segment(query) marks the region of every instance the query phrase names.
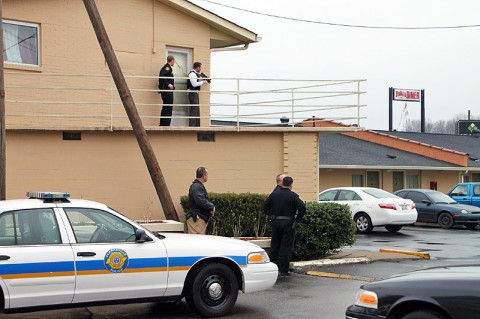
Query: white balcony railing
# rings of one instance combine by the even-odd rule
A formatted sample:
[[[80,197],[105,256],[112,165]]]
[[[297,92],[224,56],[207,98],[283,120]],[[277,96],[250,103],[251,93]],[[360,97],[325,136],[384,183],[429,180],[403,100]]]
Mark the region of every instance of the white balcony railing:
[[[361,110],[365,105],[361,103],[361,96],[366,93],[360,89],[363,80],[314,80],[213,78],[211,84],[205,84],[200,92],[200,118],[202,127],[231,126],[248,126],[255,127],[285,125],[289,127],[313,117],[318,119],[339,121],[360,126]],[[110,75],[102,75],[6,72],[5,77],[6,87],[6,120],[7,128],[69,128],[106,129],[113,130],[117,128],[130,126],[122,104]],[[126,76],[129,86],[143,122],[148,129],[159,125],[162,102],[157,86],[158,76]],[[171,127],[188,127],[188,102],[185,77],[175,78],[174,104]]]

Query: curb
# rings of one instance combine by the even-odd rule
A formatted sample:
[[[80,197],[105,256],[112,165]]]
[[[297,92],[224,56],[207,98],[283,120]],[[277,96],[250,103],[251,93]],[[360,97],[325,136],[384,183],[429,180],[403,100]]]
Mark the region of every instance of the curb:
[[[350,280],[364,281],[369,282],[373,282],[377,280],[377,279],[372,277],[360,276],[343,274],[339,274],[327,272],[313,271],[309,271],[305,274],[312,276],[341,279]]]
[[[289,265],[293,268],[296,269],[310,268],[312,267],[323,266],[330,266],[346,264],[371,263],[372,259],[367,257],[359,257],[357,258],[350,258],[330,259],[326,259],[309,261],[293,262]]]
[[[430,254],[422,252],[418,252],[402,250],[388,249],[380,249],[379,252],[382,253],[392,253],[409,255],[419,257],[425,259],[430,259]]]

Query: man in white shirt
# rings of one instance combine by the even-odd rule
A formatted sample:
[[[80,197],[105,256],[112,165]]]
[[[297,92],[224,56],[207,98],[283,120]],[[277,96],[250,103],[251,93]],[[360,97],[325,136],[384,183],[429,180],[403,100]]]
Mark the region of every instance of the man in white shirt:
[[[188,75],[187,88],[189,90],[188,97],[190,106],[189,109],[189,126],[191,127],[200,126],[200,121],[199,98],[199,92],[203,84],[207,83],[207,80],[202,80],[201,70],[202,66],[201,62],[196,62],[193,64],[193,68]]]

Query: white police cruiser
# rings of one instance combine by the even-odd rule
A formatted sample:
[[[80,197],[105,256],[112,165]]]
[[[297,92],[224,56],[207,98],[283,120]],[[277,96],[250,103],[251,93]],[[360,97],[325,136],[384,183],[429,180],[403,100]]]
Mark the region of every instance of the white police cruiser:
[[[191,309],[203,316],[212,317],[225,315],[233,308],[240,290],[246,293],[267,289],[273,286],[277,277],[277,266],[271,263],[265,251],[255,245],[241,241],[223,237],[179,234],[153,234],[115,211],[100,203],[90,201],[69,199],[69,193],[39,192],[28,192],[29,199],[0,201],[0,284],[4,313],[44,308],[85,306],[89,304],[153,300],[179,300],[184,296]]]

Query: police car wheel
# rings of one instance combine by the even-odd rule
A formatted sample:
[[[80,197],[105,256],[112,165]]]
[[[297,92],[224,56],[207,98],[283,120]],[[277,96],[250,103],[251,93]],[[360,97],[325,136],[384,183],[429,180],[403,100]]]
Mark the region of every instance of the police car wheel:
[[[208,264],[199,269],[193,274],[191,283],[185,296],[188,304],[194,311],[205,317],[216,317],[226,315],[234,306],[238,296],[238,283],[234,272],[227,266],[223,264],[214,263]]]

